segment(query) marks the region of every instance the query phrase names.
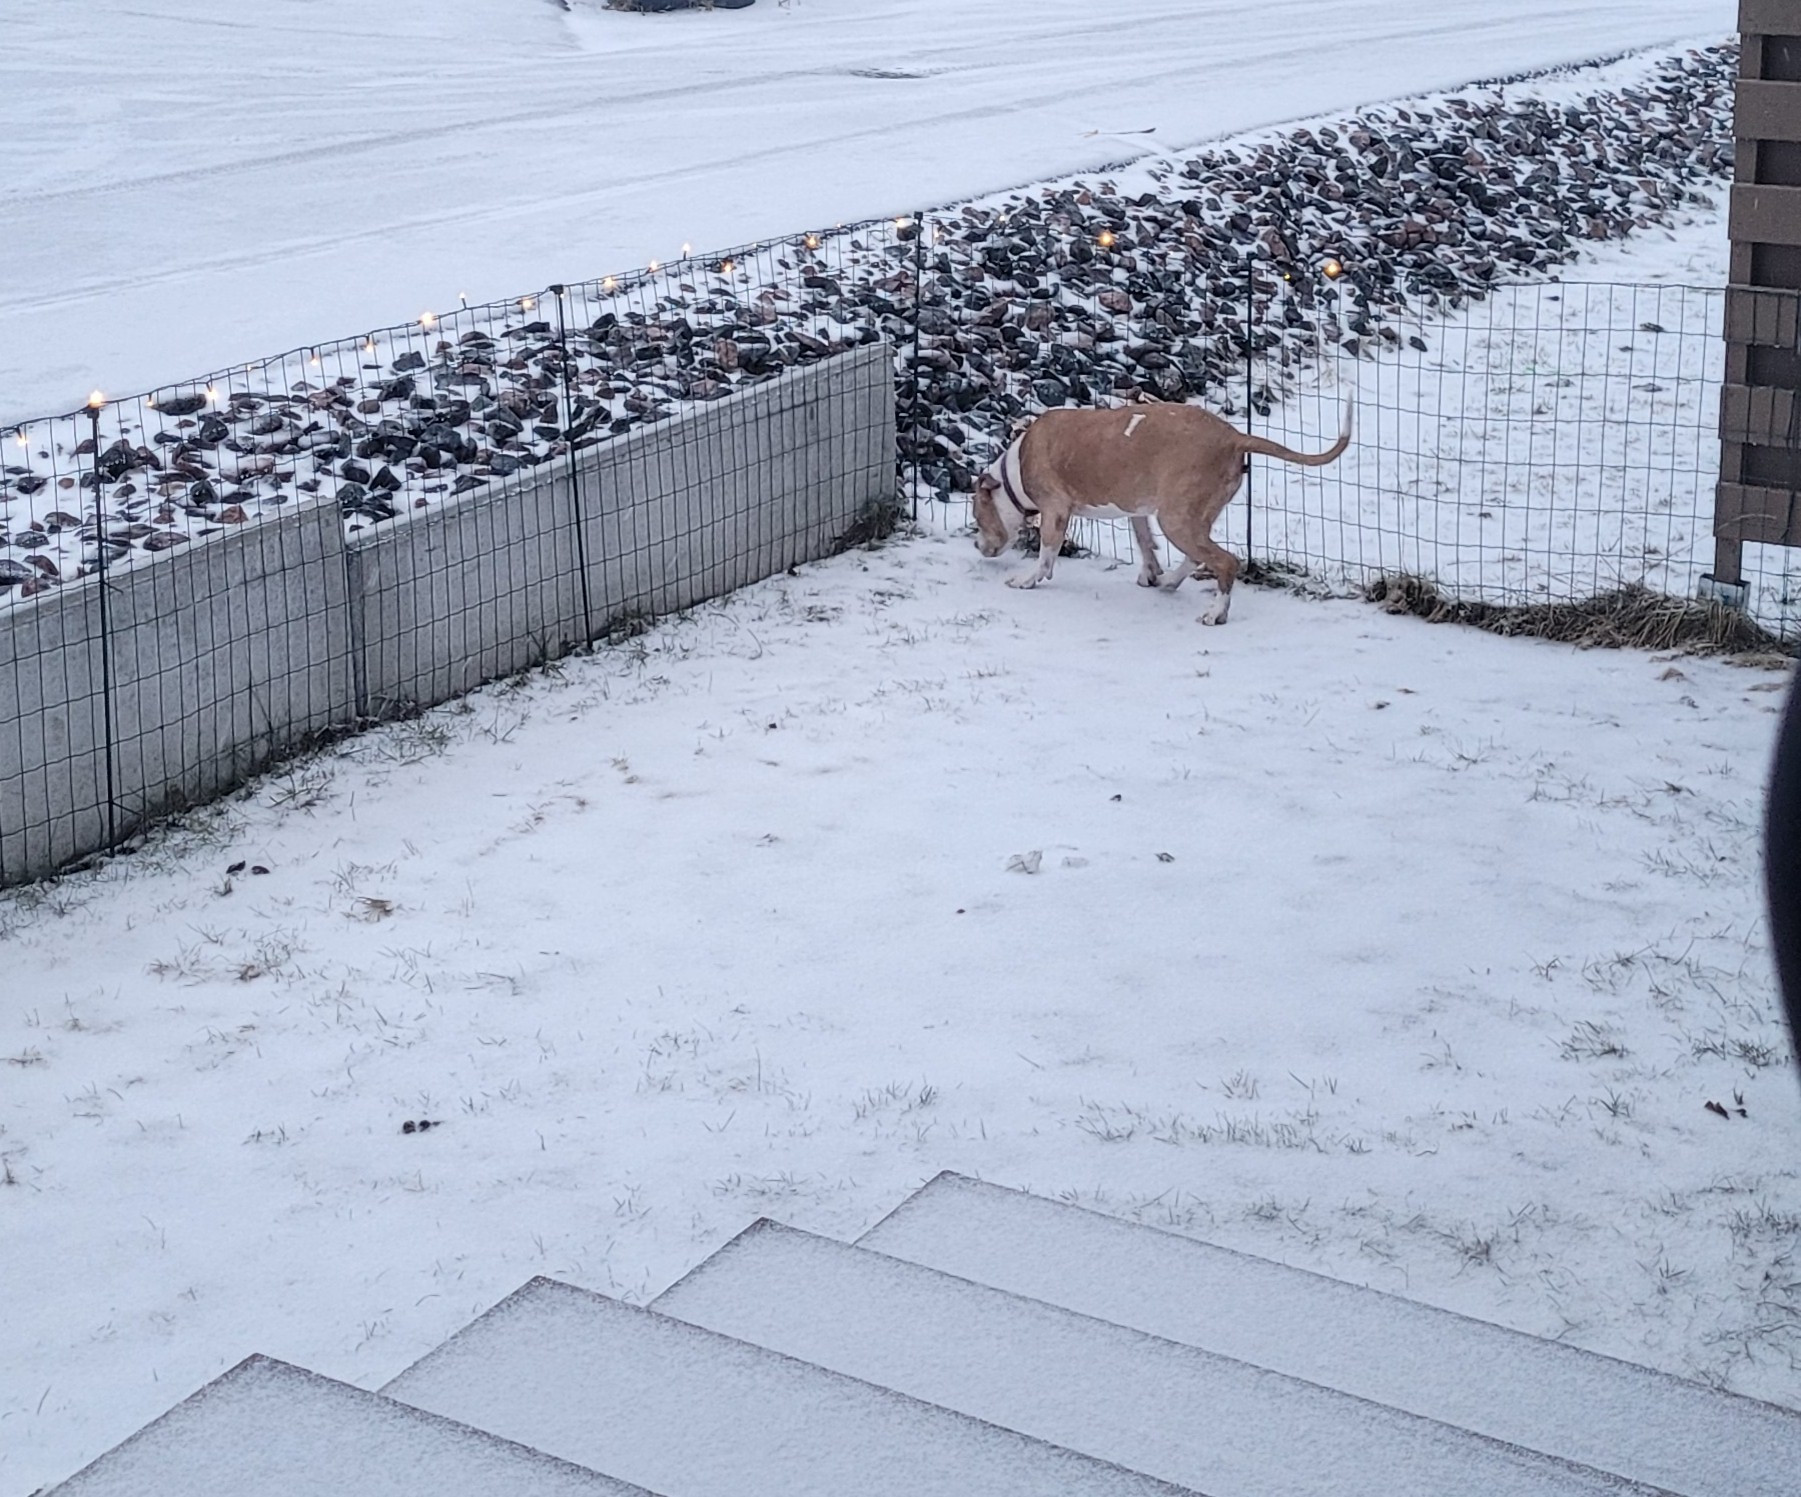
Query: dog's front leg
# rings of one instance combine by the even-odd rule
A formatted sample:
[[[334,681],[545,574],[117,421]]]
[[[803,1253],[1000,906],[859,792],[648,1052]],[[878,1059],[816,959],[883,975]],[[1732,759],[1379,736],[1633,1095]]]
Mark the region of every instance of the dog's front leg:
[[[1040,547],[1038,564],[1034,569],[1007,579],[1008,586],[1028,589],[1050,579],[1067,529],[1067,515],[1045,513],[1040,524]]]

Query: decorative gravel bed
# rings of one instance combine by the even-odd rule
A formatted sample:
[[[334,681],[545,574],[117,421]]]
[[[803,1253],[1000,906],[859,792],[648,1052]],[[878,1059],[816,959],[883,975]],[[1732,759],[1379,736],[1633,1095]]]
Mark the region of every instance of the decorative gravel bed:
[[[922,497],[964,490],[1018,417],[1054,404],[1199,397],[1228,412],[1243,396],[1247,337],[1258,363],[1252,404],[1264,409],[1325,338],[1353,354],[1421,335],[1418,318],[1566,263],[1585,245],[1657,225],[1730,172],[1735,46],[1722,46],[1489,86],[1235,141],[1116,174],[1024,189],[907,220],[834,230],[451,313],[278,358],[16,430],[0,466],[0,598],[27,598],[96,569],[127,564],[310,502],[336,502],[351,533],[468,493],[527,482],[535,466],[882,336],[897,346],[904,456],[919,463]],[[1332,317],[1319,316],[1327,259],[1340,265]]]

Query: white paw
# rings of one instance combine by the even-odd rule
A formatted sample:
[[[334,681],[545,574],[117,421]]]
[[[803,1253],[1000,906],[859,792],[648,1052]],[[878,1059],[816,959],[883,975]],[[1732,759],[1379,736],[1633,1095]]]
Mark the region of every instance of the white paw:
[[[1024,589],[1031,589],[1036,587],[1041,579],[1037,572],[1012,576],[1006,579],[1006,585],[1013,588]]]
[[[1180,574],[1173,577],[1161,580],[1157,585],[1167,594],[1175,593],[1184,579]]]
[[[1223,625],[1227,622],[1228,610],[1228,604],[1222,601],[1209,606],[1197,619],[1200,624],[1209,626],[1216,625]]]
[[[1162,581],[1162,574],[1158,572],[1149,572],[1141,571],[1137,579],[1137,583],[1140,587],[1153,588],[1160,586]]]

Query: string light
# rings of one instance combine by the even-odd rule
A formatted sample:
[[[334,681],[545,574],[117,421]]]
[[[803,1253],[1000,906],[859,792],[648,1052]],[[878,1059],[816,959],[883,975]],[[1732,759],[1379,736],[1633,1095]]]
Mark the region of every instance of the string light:
[[[532,297],[524,297],[520,299],[519,304],[522,310],[529,311],[533,310],[536,305],[536,299]]]
[[[818,249],[820,242],[819,236],[815,234],[807,234],[804,241],[805,247],[809,250],[814,250]]]
[[[376,353],[376,342],[372,336],[368,338],[363,346],[363,351],[365,354],[372,355]]]
[[[681,254],[683,258],[689,257],[692,253],[692,248],[691,244],[685,242],[681,248]]]
[[[722,262],[721,269],[721,273],[729,275],[735,269],[735,263],[732,259],[727,259]]]
[[[652,273],[656,273],[659,269],[659,262],[653,260],[649,262],[649,271]]]
[[[97,389],[90,394],[87,403],[88,408],[96,411],[105,406],[106,400],[102,392]]]
[[[321,363],[320,355],[314,350],[309,359],[309,364],[313,367],[319,367]]]
[[[436,322],[436,315],[429,311],[425,311],[420,315],[419,322],[422,327],[429,328]]]
[[[20,447],[27,447],[29,444],[29,439],[27,433],[24,428],[18,428],[15,434],[15,440]]]
[[[1344,268],[1341,262],[1335,258],[1328,258],[1321,267],[1323,274],[1330,280],[1336,280],[1343,274]]]
[[[1103,249],[1109,249],[1115,244],[1115,236],[1111,230],[1103,230],[1097,237],[1096,243]]]
[[[465,309],[468,307],[468,294],[465,292],[458,292],[460,305]]]
[[[909,217],[899,217],[894,220],[894,227],[898,230],[903,231],[910,227],[913,220]]]
[[[606,276],[602,283],[604,291],[611,292],[615,290],[617,286],[616,278],[610,276]]]
[[[224,398],[221,392],[216,387],[208,386],[206,393],[208,401],[214,404],[221,404]]]

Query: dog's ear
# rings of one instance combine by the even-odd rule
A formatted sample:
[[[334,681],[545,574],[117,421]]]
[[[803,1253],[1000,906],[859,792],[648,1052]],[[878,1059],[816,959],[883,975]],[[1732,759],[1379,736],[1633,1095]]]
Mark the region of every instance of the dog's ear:
[[[984,472],[975,479],[975,492],[980,493],[991,492],[1000,486],[991,473]]]

